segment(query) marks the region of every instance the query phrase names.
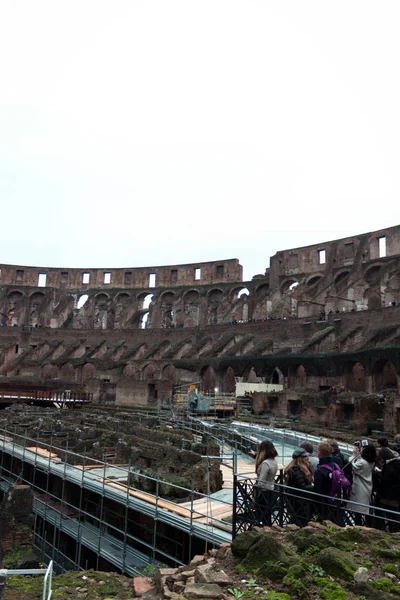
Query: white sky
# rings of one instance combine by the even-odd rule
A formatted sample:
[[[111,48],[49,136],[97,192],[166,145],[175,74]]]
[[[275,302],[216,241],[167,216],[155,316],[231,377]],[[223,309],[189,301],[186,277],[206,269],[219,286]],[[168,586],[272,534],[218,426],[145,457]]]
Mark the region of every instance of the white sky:
[[[400,160],[400,40],[399,29],[400,2],[328,1],[184,0],[94,0],[45,1],[0,0],[0,193],[2,212],[0,262],[47,266],[98,267],[153,266],[239,257],[245,269],[245,280],[265,271],[270,257],[277,251],[399,224]]]

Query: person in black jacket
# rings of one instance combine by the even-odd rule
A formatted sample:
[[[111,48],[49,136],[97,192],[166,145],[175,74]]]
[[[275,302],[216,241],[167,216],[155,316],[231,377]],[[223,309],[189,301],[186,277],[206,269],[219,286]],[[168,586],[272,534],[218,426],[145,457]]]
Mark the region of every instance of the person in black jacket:
[[[339,449],[338,442],[334,439],[328,439],[327,442],[331,447],[331,454],[333,458],[335,463],[342,469],[347,461],[342,453],[341,453]]]
[[[310,519],[310,502],[304,502],[303,498],[309,495],[306,493],[313,490],[313,472],[310,464],[308,452],[302,448],[298,448],[293,453],[291,462],[286,468],[284,474],[285,483],[288,487],[287,494],[287,508],[292,514],[294,523],[299,526],[305,526]]]
[[[376,510],[376,514],[382,517],[383,521],[379,522],[377,527],[385,529],[385,517],[388,521],[388,525],[389,531],[394,532],[400,531],[399,515],[400,503],[400,457],[396,457],[392,451],[386,447],[382,447],[379,452],[380,457],[383,461],[383,465],[377,485],[376,496],[376,506],[380,508],[385,508],[390,511],[395,511],[399,514],[395,515],[383,510]]]
[[[323,496],[331,497],[330,495],[332,484],[332,474],[330,470],[323,467],[323,465],[333,466],[333,464],[337,462],[332,454],[332,447],[330,443],[326,442],[321,442],[317,448],[317,455],[319,458],[319,463],[314,475],[314,492]],[[339,520],[339,516],[329,502],[322,498],[315,501],[315,513],[322,519],[328,519],[335,522]]]

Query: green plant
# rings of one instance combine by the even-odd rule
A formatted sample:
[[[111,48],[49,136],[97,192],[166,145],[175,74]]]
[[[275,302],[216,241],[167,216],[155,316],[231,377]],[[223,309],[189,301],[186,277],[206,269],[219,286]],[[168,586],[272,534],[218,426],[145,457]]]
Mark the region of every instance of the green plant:
[[[323,568],[316,565],[311,564],[308,568],[311,574],[315,575],[319,577],[324,577],[325,575],[326,574],[324,569]]]
[[[315,545],[311,545],[304,551],[304,555],[309,556],[310,556],[320,551],[320,549],[319,547]]]
[[[334,532],[334,528],[330,525],[327,525],[326,528],[326,532],[328,533],[332,533]]]
[[[246,587],[251,588],[257,587],[257,583],[255,579],[253,578],[250,579],[245,583]]]
[[[240,599],[243,595],[243,592],[236,588],[228,588],[228,590],[227,590],[232,597],[236,599]]]
[[[319,520],[319,516],[316,514],[315,514],[311,517],[311,521],[314,522],[318,522]]]

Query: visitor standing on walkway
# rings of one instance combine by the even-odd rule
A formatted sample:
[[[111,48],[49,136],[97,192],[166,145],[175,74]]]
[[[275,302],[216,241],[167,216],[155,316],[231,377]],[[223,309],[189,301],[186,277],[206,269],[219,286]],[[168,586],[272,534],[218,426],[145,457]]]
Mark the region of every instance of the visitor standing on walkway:
[[[355,522],[356,525],[363,525],[363,515],[368,515],[370,511],[371,499],[373,486],[372,475],[376,460],[376,450],[373,445],[369,444],[361,448],[359,445],[354,445],[353,456],[351,460],[352,472],[352,485],[350,498],[351,502],[346,506],[354,512]],[[358,504],[350,504],[352,502]],[[358,506],[360,504],[366,506]]]
[[[278,454],[274,445],[271,441],[267,440],[260,443],[255,463],[255,469],[257,476],[257,481],[255,485],[255,497],[256,505],[260,513],[260,520],[266,525],[271,525],[271,511],[276,495],[274,492],[276,474],[278,469],[278,465],[276,458]]]
[[[288,489],[286,502],[293,522],[297,525],[301,527],[305,526],[310,519],[311,513],[310,509],[311,505],[310,502],[304,502],[304,498],[310,499],[308,492],[313,491],[313,471],[311,467],[309,457],[307,451],[300,447],[292,453],[292,460],[286,468],[284,474],[285,483],[288,487],[294,489]]]

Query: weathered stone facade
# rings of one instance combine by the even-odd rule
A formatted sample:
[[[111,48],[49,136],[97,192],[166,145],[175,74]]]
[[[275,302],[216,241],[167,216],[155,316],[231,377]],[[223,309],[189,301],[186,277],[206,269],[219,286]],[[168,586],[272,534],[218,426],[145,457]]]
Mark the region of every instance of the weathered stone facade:
[[[249,282],[242,282],[242,269],[237,259],[187,265],[130,269],[52,269],[1,265],[0,298],[0,392],[8,385],[16,389],[36,386],[57,389],[79,389],[93,393],[96,402],[130,406],[154,406],[170,398],[175,385],[201,381],[205,390],[234,391],[236,376],[248,381],[260,378],[272,383],[282,383],[289,389],[308,389],[317,392],[335,384],[351,391],[373,393],[387,389],[398,390],[400,323],[400,226],[363,235],[276,253],[263,275],[257,275]],[[78,301],[87,295],[85,305]]]

